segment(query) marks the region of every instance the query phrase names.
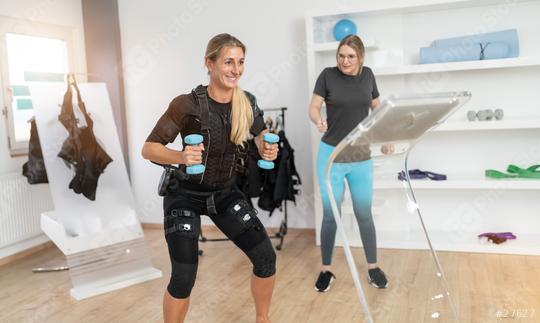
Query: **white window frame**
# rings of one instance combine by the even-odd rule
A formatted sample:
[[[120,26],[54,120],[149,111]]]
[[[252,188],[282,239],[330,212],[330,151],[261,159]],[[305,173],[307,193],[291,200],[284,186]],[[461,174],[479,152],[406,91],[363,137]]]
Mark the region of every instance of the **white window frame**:
[[[12,89],[9,83],[9,74],[6,35],[9,33],[30,36],[50,38],[62,40],[66,43],[68,63],[68,70],[72,72],[77,71],[85,72],[77,62],[84,61],[84,56],[80,60],[81,54],[84,55],[84,48],[75,48],[77,38],[75,31],[72,27],[55,25],[8,17],[0,16],[0,84],[2,89],[3,105],[1,108],[6,125],[10,155],[15,156],[27,155],[28,151],[28,141],[15,141],[15,126],[12,111]],[[78,41],[79,47],[82,47],[82,41]]]

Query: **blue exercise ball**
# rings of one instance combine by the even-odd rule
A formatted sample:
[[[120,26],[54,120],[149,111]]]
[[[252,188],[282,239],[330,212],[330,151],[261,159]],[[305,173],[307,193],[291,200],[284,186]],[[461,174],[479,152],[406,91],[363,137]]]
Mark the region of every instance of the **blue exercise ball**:
[[[354,22],[348,19],[340,19],[335,25],[333,31],[334,38],[338,41],[340,41],[347,36],[352,34],[356,36],[357,30],[356,26]]]

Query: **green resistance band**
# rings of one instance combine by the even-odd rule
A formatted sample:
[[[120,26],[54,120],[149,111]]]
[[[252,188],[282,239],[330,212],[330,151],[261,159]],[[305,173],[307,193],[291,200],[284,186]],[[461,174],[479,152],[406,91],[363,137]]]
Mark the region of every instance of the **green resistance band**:
[[[485,176],[491,178],[499,179],[512,178],[523,178],[536,179],[540,179],[540,165],[534,165],[524,169],[512,164],[507,167],[507,173],[502,172],[497,170],[493,170],[491,169],[485,170]]]

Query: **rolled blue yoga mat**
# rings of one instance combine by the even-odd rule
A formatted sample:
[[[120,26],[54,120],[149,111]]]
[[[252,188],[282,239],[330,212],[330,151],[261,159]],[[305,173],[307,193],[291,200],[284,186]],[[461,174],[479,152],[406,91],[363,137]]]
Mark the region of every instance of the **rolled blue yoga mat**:
[[[508,43],[498,42],[493,42],[491,43],[476,43],[466,48],[462,46],[440,47],[425,47],[420,49],[420,64],[442,63],[449,62],[469,61],[482,60],[507,58],[509,57],[510,49]]]
[[[455,47],[474,48],[473,44],[482,43],[497,43],[501,42],[507,44],[509,49],[508,57],[519,57],[519,43],[518,34],[516,29],[508,29],[510,30],[505,30],[494,32],[479,34],[443,39],[433,41],[430,47],[444,48],[451,47]]]

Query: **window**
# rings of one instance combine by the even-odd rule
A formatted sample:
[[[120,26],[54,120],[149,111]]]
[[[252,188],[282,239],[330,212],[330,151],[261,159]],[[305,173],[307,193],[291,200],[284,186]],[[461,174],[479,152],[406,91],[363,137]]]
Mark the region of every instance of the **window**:
[[[7,124],[10,154],[15,155],[27,153],[28,142],[30,134],[30,125],[28,121],[34,116],[31,94],[28,87],[28,82],[37,81],[46,81],[63,82],[65,73],[71,70],[70,57],[70,51],[72,33],[69,28],[60,27],[24,22],[19,22],[11,25],[19,27],[21,23],[31,24],[32,28],[27,28],[24,34],[16,31],[10,32],[8,23],[6,29],[0,30],[2,38],[2,69],[2,82],[5,108],[3,112]]]

